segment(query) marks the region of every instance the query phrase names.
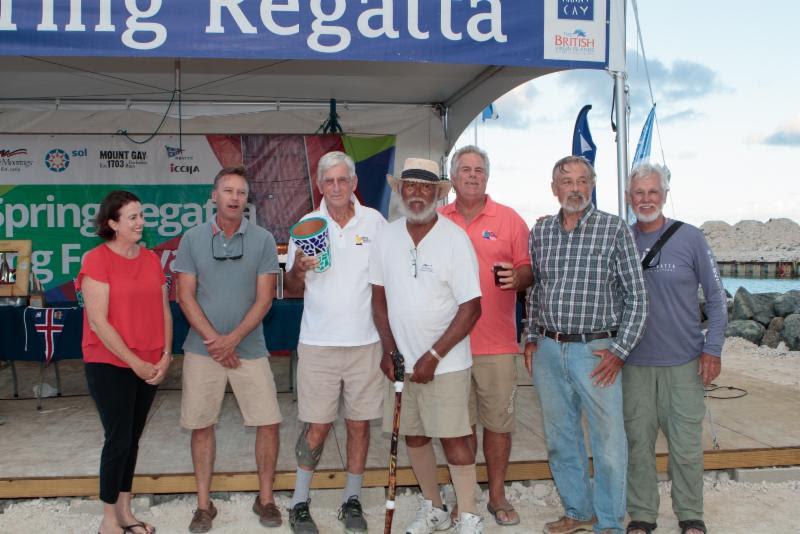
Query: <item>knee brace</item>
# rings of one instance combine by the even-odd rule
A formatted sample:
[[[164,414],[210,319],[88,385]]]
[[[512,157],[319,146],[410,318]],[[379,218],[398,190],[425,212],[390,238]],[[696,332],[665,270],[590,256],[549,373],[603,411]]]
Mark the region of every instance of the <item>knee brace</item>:
[[[324,446],[324,442],[318,446],[312,449],[309,444],[307,438],[308,431],[310,427],[310,423],[305,423],[299,434],[295,447],[295,452],[296,460],[298,465],[308,467],[315,470],[321,458]]]

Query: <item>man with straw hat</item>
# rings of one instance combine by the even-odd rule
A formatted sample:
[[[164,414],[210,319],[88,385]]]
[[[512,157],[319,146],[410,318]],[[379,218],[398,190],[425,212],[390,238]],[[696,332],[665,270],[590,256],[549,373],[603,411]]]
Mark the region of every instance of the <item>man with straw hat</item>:
[[[414,519],[404,531],[411,534],[427,534],[449,528],[452,521],[438,489],[436,463],[431,438],[439,438],[447,460],[460,512],[455,531],[463,534],[483,532],[483,522],[476,509],[476,474],[474,453],[470,445],[471,431],[468,408],[472,359],[468,335],[481,314],[477,258],[468,237],[458,226],[436,213],[437,201],[446,197],[451,183],[440,177],[438,163],[425,159],[410,158],[405,161],[401,177],[386,177],[395,192],[400,195],[403,217],[388,225],[372,248],[369,279],[372,284],[373,313],[383,348],[381,368],[390,381],[394,378],[392,356],[398,350],[404,357],[406,378],[400,420],[400,434],[404,435],[410,462],[421,489],[422,499]],[[392,415],[386,411],[393,403],[384,400],[384,431],[391,429]],[[394,388],[386,387],[387,395],[392,395]]]
[[[311,481],[332,424],[336,420],[340,395],[343,399],[347,439],[347,478],[339,516],[347,533],[365,533],[368,527],[359,501],[370,437],[370,420],[380,418],[383,382],[380,367],[381,343],[372,318],[370,285],[368,279],[370,250],[386,221],[378,211],[360,204],[354,194],[358,181],[353,160],[346,154],[338,151],[325,154],[318,163],[317,185],[323,197],[319,209],[302,218],[323,218],[327,223],[330,245],[330,267],[323,272],[315,272],[319,258],[304,255],[292,241],[288,251],[286,286],[291,292],[304,292],[304,306],[298,348],[298,419],[304,423],[295,446],[297,463],[296,482],[290,510],[290,527],[297,534],[314,534],[318,532],[309,510]]]

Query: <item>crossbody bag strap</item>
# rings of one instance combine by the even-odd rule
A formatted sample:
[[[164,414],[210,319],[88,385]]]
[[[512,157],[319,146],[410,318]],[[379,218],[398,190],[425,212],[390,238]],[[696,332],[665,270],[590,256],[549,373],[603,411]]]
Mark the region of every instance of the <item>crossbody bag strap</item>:
[[[678,229],[683,225],[683,221],[674,221],[661,236],[651,248],[648,253],[641,262],[643,270],[648,270],[650,263],[663,246]]]

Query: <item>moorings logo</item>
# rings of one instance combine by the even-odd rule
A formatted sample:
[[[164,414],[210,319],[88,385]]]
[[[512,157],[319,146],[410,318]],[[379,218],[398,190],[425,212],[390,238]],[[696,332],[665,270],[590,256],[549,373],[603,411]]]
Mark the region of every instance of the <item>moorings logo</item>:
[[[594,4],[595,0],[558,0],[558,19],[575,20],[579,20],[590,21],[594,20]]]
[[[23,158],[29,154],[26,148],[6,149],[0,148],[0,172],[19,172],[24,168],[32,167],[34,160]]]

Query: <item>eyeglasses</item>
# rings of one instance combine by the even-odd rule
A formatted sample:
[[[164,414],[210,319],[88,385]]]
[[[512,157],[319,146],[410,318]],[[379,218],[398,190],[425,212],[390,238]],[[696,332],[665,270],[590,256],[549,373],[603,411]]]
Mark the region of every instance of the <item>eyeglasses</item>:
[[[418,273],[417,266],[417,250],[416,248],[412,248],[411,250],[410,248],[411,260],[411,268],[412,266],[411,272],[413,277],[416,278]]]
[[[240,233],[235,234],[228,242],[223,245],[223,254],[218,254],[216,242],[218,242],[217,235],[222,234],[222,231],[217,234],[212,235],[211,246],[212,256],[214,260],[222,261],[229,260],[237,260],[242,258],[244,254],[244,235]],[[231,249],[235,249],[234,244],[238,238],[240,253],[237,255],[230,255],[224,253]]]

